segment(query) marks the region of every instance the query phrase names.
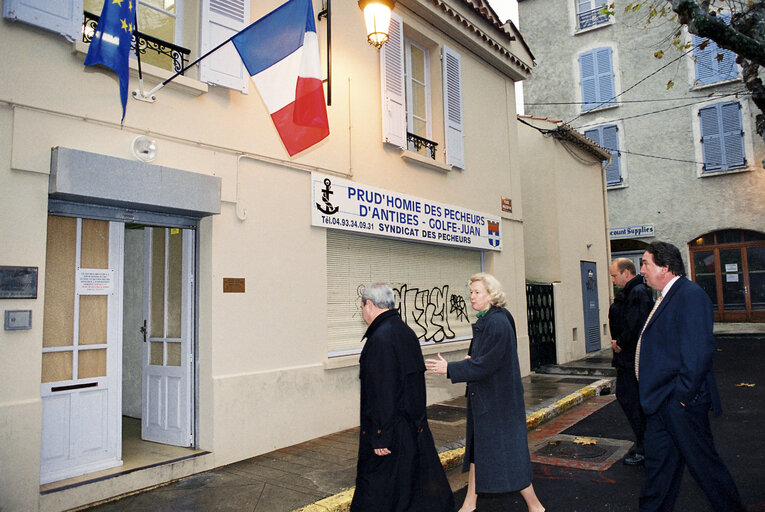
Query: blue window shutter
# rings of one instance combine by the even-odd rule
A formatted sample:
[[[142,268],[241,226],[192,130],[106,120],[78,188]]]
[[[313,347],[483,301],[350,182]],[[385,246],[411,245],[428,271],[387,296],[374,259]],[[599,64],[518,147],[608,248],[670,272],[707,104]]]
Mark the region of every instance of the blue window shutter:
[[[699,110],[701,132],[704,160],[704,172],[720,171],[723,167],[722,144],[720,131],[719,112],[719,105],[713,105]]]
[[[596,51],[596,60],[598,92],[598,102],[604,104],[613,104],[615,100],[614,97],[614,77],[612,63],[612,48],[601,48]]]
[[[595,129],[586,130],[584,133],[585,136],[600,146],[602,146],[601,138],[601,134],[599,128],[593,128]]]
[[[606,172],[606,182],[607,186],[617,185],[622,183],[622,178],[620,164],[620,160],[618,140],[618,129],[616,125],[607,125],[584,131],[584,135],[600,146],[612,153],[613,157],[611,163]]]
[[[606,181],[607,185],[616,185],[622,183],[618,138],[618,130],[616,125],[602,126],[602,146],[611,152],[613,156],[610,166],[607,168]]]
[[[736,54],[729,50],[721,48],[713,40],[708,40],[707,44],[703,50],[698,47],[708,39],[692,35],[692,43],[694,47],[694,51],[696,79],[696,85],[705,85],[735,78],[738,76],[738,70],[736,64]],[[728,25],[730,22],[730,15],[720,15],[721,19]],[[717,60],[719,56],[722,56],[721,60]]]
[[[740,104],[737,102],[725,103],[720,105],[721,129],[722,133],[723,161],[724,168],[729,169],[742,167],[746,164],[745,157]]]
[[[594,52],[589,52],[579,55],[581,92],[583,105],[582,110],[589,110],[597,106],[597,86],[595,72],[595,56]]]

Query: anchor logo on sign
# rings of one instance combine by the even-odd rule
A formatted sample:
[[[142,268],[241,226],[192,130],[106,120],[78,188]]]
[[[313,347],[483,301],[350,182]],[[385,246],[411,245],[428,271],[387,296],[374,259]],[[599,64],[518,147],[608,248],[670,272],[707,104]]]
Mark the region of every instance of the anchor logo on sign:
[[[318,203],[315,203],[318,210],[325,214],[330,215],[335,214],[339,209],[339,207],[333,206],[329,199],[330,199],[330,195],[334,193],[331,189],[331,181],[329,178],[325,178],[323,184],[324,182],[325,187],[322,191],[322,200],[324,204],[324,207]]]

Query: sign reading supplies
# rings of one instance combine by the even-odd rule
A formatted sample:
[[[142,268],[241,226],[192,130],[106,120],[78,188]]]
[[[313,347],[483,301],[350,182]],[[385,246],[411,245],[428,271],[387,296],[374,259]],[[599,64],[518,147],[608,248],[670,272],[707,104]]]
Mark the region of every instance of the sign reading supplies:
[[[321,227],[366,233],[373,235],[476,249],[502,251],[501,225],[499,217],[433,201],[373,187],[348,180],[312,172],[312,225]]]

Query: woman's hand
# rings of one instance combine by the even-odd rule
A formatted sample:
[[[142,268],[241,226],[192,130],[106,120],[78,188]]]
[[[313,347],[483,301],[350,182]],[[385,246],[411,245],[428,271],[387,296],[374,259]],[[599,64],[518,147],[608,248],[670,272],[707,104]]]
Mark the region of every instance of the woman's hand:
[[[425,359],[425,365],[428,373],[439,374],[446,374],[447,372],[448,362],[438,353],[437,355],[438,359]]]

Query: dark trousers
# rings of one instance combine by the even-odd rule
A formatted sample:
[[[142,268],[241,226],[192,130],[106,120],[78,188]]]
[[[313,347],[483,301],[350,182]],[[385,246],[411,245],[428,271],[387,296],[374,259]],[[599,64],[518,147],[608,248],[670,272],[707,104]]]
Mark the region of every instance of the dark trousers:
[[[678,401],[670,398],[653,414],[647,416],[645,436],[645,477],[639,501],[640,512],[672,512],[679,490],[686,463],[691,474],[708,497],[714,510],[720,512],[738,512],[746,510],[742,504],[736,487],[728,470],[715,449],[708,416],[710,406],[709,402],[683,407]]]
[[[644,454],[644,436],[646,421],[639,400],[638,382],[635,376],[634,369],[630,368],[617,367],[616,396],[628,420],[636,439],[635,448],[635,453]]]

